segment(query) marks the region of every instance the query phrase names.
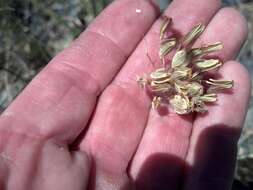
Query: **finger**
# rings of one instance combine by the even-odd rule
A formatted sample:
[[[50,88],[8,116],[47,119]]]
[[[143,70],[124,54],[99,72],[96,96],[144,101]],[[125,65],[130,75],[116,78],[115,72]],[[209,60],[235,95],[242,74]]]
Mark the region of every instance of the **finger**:
[[[224,8],[220,10],[209,25],[205,33],[201,36],[201,40],[197,43],[208,43],[216,41],[221,41],[224,45],[224,49],[213,55],[215,55],[225,60],[233,59],[234,55],[237,55],[241,46],[245,40],[247,36],[247,27],[246,23],[244,19],[236,10],[229,8]],[[192,136],[192,141],[187,159],[187,162],[189,162],[189,165],[193,165],[195,157],[201,155],[196,155],[195,150],[199,147],[197,144],[198,138],[203,139],[199,136],[204,136],[206,129],[202,126],[196,127],[195,125],[200,120],[206,118],[205,123],[203,120],[203,125],[206,123],[207,126],[211,126],[210,121],[216,121],[215,117],[208,117],[212,114],[208,114],[209,116],[197,119],[193,129]],[[228,160],[227,161],[230,169],[227,170],[228,173],[231,172],[234,158],[233,151],[235,151],[235,146],[232,150],[230,148],[231,154],[226,154],[232,156],[227,156]],[[206,145],[206,149],[204,145],[216,141],[219,142],[217,137],[212,139],[211,140],[212,130],[210,130],[210,142],[198,143],[202,145],[206,150],[210,148]],[[226,127],[221,125],[223,123],[220,123],[220,127],[221,128],[216,131],[220,130],[222,133],[226,133]],[[225,23],[230,30],[229,35],[223,31]],[[193,187],[190,184],[193,182],[188,182],[188,185],[186,185],[186,190],[187,188],[191,189]],[[220,109],[215,104],[214,106],[207,109]],[[221,112],[214,111],[213,113],[224,115],[229,115],[227,114],[221,114]],[[228,177],[226,181],[229,185],[231,178]],[[222,148],[217,150],[223,151],[224,146],[219,146]],[[226,136],[229,138],[236,134],[232,134]],[[216,169],[219,167],[214,165],[212,168]],[[227,74],[227,79],[232,79]],[[213,158],[216,162],[219,158]],[[226,171],[225,167],[221,167],[225,171]],[[188,181],[192,181],[191,176]],[[232,118],[238,119],[236,116]],[[213,130],[215,134],[215,131],[217,127]],[[218,153],[217,154],[213,153],[216,157]],[[210,159],[208,162],[211,162],[211,157]],[[219,178],[217,174],[217,179]],[[206,161],[209,159],[205,159]],[[236,143],[236,141],[233,142]]]
[[[151,64],[145,64],[149,61],[146,56],[146,50],[147,48],[151,56],[156,54],[151,51],[157,52],[156,46],[153,46],[159,38],[158,32],[160,27],[161,22],[157,21],[139,46],[124,66],[119,74],[109,87],[105,91],[100,98],[95,115],[91,123],[90,129],[79,147],[91,152],[96,161],[98,171],[99,170],[105,170],[118,176],[123,174],[125,172],[129,162],[136,149],[141,138],[146,123],[149,110],[150,100],[138,87],[136,83],[136,76],[149,71],[152,69]],[[206,3],[197,2],[199,8],[195,9],[195,1],[185,1],[188,3],[183,3],[180,1],[174,1],[164,14],[174,18],[175,28],[180,29],[181,32],[184,33],[195,24],[199,21],[199,16],[206,24],[210,18],[211,18],[218,6],[214,3],[210,6],[208,4],[208,11],[202,11],[207,7]],[[187,14],[191,19],[184,22],[181,14]],[[157,56],[152,57],[156,60]],[[192,2],[194,5],[190,6]]]
[[[38,190],[42,189],[53,190],[67,190],[71,189],[76,190],[86,189],[88,182],[90,172],[91,164],[90,160],[85,152],[70,152],[66,146],[56,145],[56,143],[51,141],[43,142],[28,135],[15,133],[5,130],[0,135],[0,187],[4,190],[15,189],[23,190],[34,189]]]
[[[135,163],[138,171],[146,157],[153,154],[155,152],[164,152],[171,155],[175,156],[180,159],[184,160],[186,156],[189,144],[189,138],[191,133],[192,127],[189,117],[187,118],[183,117],[183,119],[174,114],[171,114],[167,117],[162,118],[157,112],[151,111],[147,127],[144,136],[140,145],[137,154],[133,163],[133,168]],[[201,37],[196,43],[196,46],[212,43],[220,41],[224,44],[224,50],[212,55],[215,56],[220,57],[225,60],[231,59],[233,54],[237,54],[246,37],[245,27],[245,23],[241,16],[237,12],[232,9],[226,8],[220,10],[217,14],[208,25],[205,32]],[[176,170],[180,173],[176,173],[175,170],[181,166],[174,164],[173,165],[175,169],[173,171],[171,166],[167,175],[170,175],[174,177],[168,177],[165,179],[170,179],[173,184],[177,184],[177,180],[174,179],[181,175],[182,170]],[[225,35],[224,28],[224,23],[227,23],[227,26],[230,26],[230,35]],[[227,21],[233,20],[237,24],[235,25]],[[138,152],[140,152],[139,155],[140,159],[138,159]]]
[[[26,89],[5,112],[1,120],[1,129],[8,125],[8,129],[37,136],[44,139],[53,137],[61,141],[73,141],[83,129],[87,122],[95,105],[96,99],[100,93],[111,80],[126,60],[142,37],[150,27],[157,15],[155,8],[151,1],[135,0],[120,0],[111,4],[72,45],[57,56],[49,64],[31,83]],[[136,9],[142,10],[141,14],[136,13]]]
[[[218,189],[227,190],[231,189],[235,165],[237,144],[246,115],[250,93],[250,75],[244,67],[235,61],[231,61],[226,63],[220,72],[223,78],[234,80],[234,86],[232,90],[224,93],[219,93],[218,98],[218,102],[214,105],[208,107],[208,113],[197,118],[194,124],[189,151],[187,158],[187,163],[190,165],[184,190],[193,189],[199,190],[202,189]]]
[[[177,189],[180,184],[181,177],[184,165],[183,162],[187,153],[192,126],[192,116],[180,116],[172,112],[164,113],[151,110],[144,134],[133,160],[130,170],[132,176],[140,187],[150,189],[159,188],[168,188]],[[188,7],[185,11],[178,10],[182,14],[175,18],[174,19],[175,27],[185,29],[180,33],[185,34],[195,25],[201,21],[204,24],[208,24],[212,17],[220,8],[220,1],[185,1],[185,6]],[[185,24],[180,22],[180,21],[185,19],[184,14],[190,17],[195,13],[195,19],[185,28]],[[192,13],[187,9],[192,8]],[[159,164],[157,160],[161,160]]]
[[[196,46],[199,46],[207,44],[211,44],[215,42],[222,42],[222,43],[224,47],[222,50],[212,54],[213,55],[211,56],[218,57],[224,61],[230,60],[236,58],[239,52],[247,37],[247,23],[242,15],[236,10],[232,8],[223,8],[217,13],[211,22],[202,36],[201,35],[199,39],[196,43]]]

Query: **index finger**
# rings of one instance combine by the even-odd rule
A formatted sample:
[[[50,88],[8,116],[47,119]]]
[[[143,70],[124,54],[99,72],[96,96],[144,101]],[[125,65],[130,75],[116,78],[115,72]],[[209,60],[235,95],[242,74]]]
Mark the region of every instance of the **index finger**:
[[[158,15],[155,5],[150,0],[120,0],[113,3],[90,25],[86,31],[81,34],[79,38],[72,43],[70,47],[65,50],[53,59],[48,65],[28,86],[24,91],[3,114],[0,121],[0,130],[11,130],[20,133],[24,133],[44,139],[53,137],[62,141],[72,141],[82,131],[88,120],[96,103],[96,98],[105,87],[111,80],[124,63],[142,37],[148,30]]]

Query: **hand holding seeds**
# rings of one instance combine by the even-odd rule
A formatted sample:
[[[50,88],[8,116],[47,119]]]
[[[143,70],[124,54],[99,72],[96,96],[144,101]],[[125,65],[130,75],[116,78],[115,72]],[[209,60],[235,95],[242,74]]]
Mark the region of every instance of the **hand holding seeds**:
[[[230,190],[233,178],[236,155],[236,147],[246,113],[250,89],[249,78],[243,66],[235,61],[228,61],[236,55],[246,37],[246,25],[238,12],[232,9],[222,8],[219,0],[173,0],[163,14],[168,16],[160,27],[159,13],[153,0],[115,0],[88,28],[79,38],[50,62],[26,88],[13,104],[7,108],[0,119],[0,190],[133,190]],[[170,105],[177,114],[171,113],[162,115],[155,110],[150,110],[150,98],[137,86],[135,77],[144,74],[138,80],[139,84],[153,95],[152,107],[156,109]],[[155,69],[142,63],[147,57],[145,53],[147,49],[159,55],[160,67]],[[187,35],[181,39],[169,35],[171,29]],[[205,43],[199,47],[193,47],[193,42],[201,36]],[[221,93],[217,95],[218,91],[233,88],[232,93]],[[218,68],[221,77],[210,77]],[[213,52],[225,62],[210,56]],[[201,113],[208,110],[208,114],[189,114],[195,112]],[[10,52],[10,56],[16,52],[14,47]],[[201,21],[207,25],[206,30],[203,24],[197,24]],[[207,106],[216,101],[217,105]],[[161,49],[154,50],[159,44]],[[156,58],[152,53],[149,58]],[[32,0],[30,8],[35,5]]]
[[[216,51],[220,50],[224,47],[220,41],[212,44],[203,46],[198,48],[191,48],[191,46],[196,39],[203,33],[205,26],[201,24],[196,25],[183,39],[178,40],[175,38],[171,38],[165,37],[166,32],[171,24],[172,19],[165,17],[160,29],[160,39],[161,43],[159,54],[163,67],[156,70],[150,73],[149,77],[138,77],[137,80],[141,87],[145,87],[152,92],[153,96],[152,105],[153,109],[158,109],[161,104],[167,104],[168,101],[176,113],[181,114],[187,114],[193,112],[200,112],[202,113],[207,111],[206,104],[217,101],[217,96],[216,91],[221,90],[228,89],[233,87],[233,81],[229,80],[218,80],[210,78],[209,79],[205,79],[206,72],[214,70],[222,66],[221,60],[217,59],[211,59],[205,58],[205,56]],[[177,48],[176,52],[173,57],[170,63],[166,61],[166,56],[175,48]]]

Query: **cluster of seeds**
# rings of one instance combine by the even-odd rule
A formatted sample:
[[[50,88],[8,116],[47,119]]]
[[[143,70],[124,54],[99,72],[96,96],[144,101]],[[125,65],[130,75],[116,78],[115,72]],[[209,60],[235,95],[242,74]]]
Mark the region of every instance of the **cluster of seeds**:
[[[207,111],[206,107],[206,103],[209,103],[217,101],[217,96],[216,92],[219,90],[228,89],[233,87],[233,81],[227,80],[218,80],[210,78],[206,79],[207,75],[205,74],[222,66],[222,62],[218,59],[210,59],[206,58],[206,55],[222,49],[223,47],[222,43],[218,42],[210,45],[206,45],[198,48],[192,48],[191,46],[194,41],[202,34],[205,29],[205,25],[199,24],[192,29],[185,37],[180,40],[173,38],[166,37],[167,28],[171,25],[172,20],[166,17],[161,25],[160,36],[160,49],[159,54],[163,67],[156,70],[148,75],[148,77],[138,77],[138,83],[152,92],[153,97],[152,106],[155,110],[162,104],[168,105],[169,103],[177,114],[187,114],[193,112],[203,112]],[[170,64],[168,64],[166,57],[175,47],[176,51],[172,59]],[[170,65],[169,69],[167,65]]]

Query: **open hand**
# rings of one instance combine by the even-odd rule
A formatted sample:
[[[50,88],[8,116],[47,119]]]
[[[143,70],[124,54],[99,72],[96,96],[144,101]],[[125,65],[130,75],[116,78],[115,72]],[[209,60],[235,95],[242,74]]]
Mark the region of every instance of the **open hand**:
[[[173,32],[184,35],[195,25],[202,21],[208,28],[195,44],[203,44],[221,41],[224,45],[224,49],[215,55],[222,59],[225,63],[219,72],[222,78],[234,80],[235,85],[232,91],[218,94],[218,103],[208,106],[208,113],[194,117],[190,115],[182,117],[172,112],[163,115],[156,111],[150,109],[150,98],[136,85],[136,76],[149,72],[160,65],[158,56],[160,20],[158,8],[152,0],[119,0],[113,2],[70,46],[54,58],[37,76],[0,117],[0,190],[79,190],[92,189],[96,190],[107,189],[123,190],[134,189],[209,190],[229,190],[231,186],[236,156],[236,147],[246,113],[250,91],[250,79],[249,75],[243,66],[235,61],[230,61],[236,56],[247,36],[247,26],[245,20],[236,10],[229,8],[221,8],[220,0],[174,0],[163,14],[173,19]],[[150,63],[147,52],[155,64]]]

